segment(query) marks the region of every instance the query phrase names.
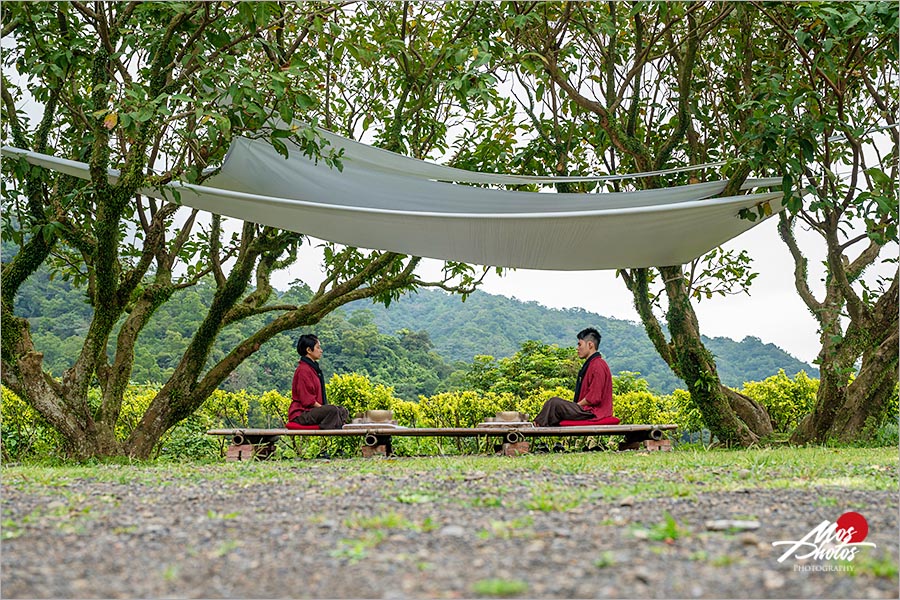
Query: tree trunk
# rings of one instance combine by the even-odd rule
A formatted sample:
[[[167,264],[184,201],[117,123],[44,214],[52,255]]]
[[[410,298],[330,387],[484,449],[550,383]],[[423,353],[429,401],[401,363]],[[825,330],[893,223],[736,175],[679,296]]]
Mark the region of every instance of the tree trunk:
[[[81,460],[92,458],[101,458],[122,455],[122,447],[115,435],[115,431],[98,422],[92,421],[85,430],[67,437],[67,442],[70,446],[67,453],[72,457]]]
[[[803,419],[790,438],[793,443],[821,443],[831,440],[846,442],[862,440],[872,435],[883,419],[897,382],[898,356],[898,327],[900,300],[900,274],[895,273],[891,286],[878,300],[873,307],[856,311],[843,335],[838,322],[839,314],[828,313],[830,306],[842,306],[831,297],[838,295],[829,287],[829,303],[811,304],[816,315],[823,327],[822,350],[819,355],[821,375],[816,404],[812,412]],[[851,380],[851,374],[860,355],[862,359],[856,378]],[[785,228],[782,236],[789,245],[794,239],[784,233],[791,233]]]
[[[802,420],[790,438],[793,443],[822,443],[832,440],[843,442],[851,442],[870,438],[883,419],[897,381],[898,357],[898,334],[895,323],[892,332],[876,351],[865,357],[857,377],[850,383],[832,371],[822,376],[814,410]]]
[[[725,386],[720,384],[720,390],[725,396],[730,406],[731,410],[735,413],[739,420],[746,424],[748,428],[758,436],[763,437],[770,435],[774,432],[774,426],[771,418],[764,406],[763,406],[753,399]]]
[[[720,382],[713,356],[702,343],[698,321],[689,298],[680,266],[660,268],[669,301],[668,324],[674,345],[674,359],[677,365],[677,371],[687,384],[693,402],[702,413],[704,422],[711,432],[722,444],[748,446],[773,433],[771,418],[763,407],[754,401],[727,388]]]
[[[150,458],[154,448],[159,441],[168,430],[182,419],[190,415],[192,411],[184,406],[190,402],[181,390],[174,390],[173,381],[171,378],[154,399],[141,419],[140,425],[136,427],[127,441],[125,450],[130,457],[144,460]]]

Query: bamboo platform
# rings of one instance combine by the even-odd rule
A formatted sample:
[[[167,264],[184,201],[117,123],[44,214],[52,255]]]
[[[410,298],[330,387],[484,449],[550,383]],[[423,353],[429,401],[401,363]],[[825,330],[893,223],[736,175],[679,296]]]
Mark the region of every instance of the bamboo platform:
[[[645,448],[652,450],[665,450],[671,447],[663,432],[677,429],[675,424],[596,425],[557,427],[536,427],[530,423],[514,423],[493,422],[470,428],[410,428],[382,423],[352,423],[339,430],[297,430],[282,428],[234,428],[209,430],[206,434],[214,436],[230,436],[232,443],[228,450],[227,460],[247,460],[251,458],[266,458],[274,449],[274,443],[280,436],[326,437],[362,437],[364,456],[391,455],[391,438],[396,437],[495,437],[501,440],[502,448],[500,453],[506,455],[516,455],[528,452],[530,448],[527,438],[544,437],[575,437],[623,435],[625,439],[619,446],[620,450]]]

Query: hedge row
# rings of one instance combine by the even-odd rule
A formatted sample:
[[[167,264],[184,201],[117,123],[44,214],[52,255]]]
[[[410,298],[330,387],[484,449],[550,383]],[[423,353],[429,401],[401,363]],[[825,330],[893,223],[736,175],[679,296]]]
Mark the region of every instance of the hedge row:
[[[373,384],[362,374],[334,375],[326,387],[329,401],[347,407],[352,416],[370,409],[391,409],[398,424],[410,427],[472,427],[501,411],[518,411],[534,417],[547,399],[553,396],[569,397],[572,391],[562,388],[539,390],[525,398],[507,393],[463,391],[442,393],[413,402],[395,398],[392,388]],[[204,435],[206,429],[220,427],[281,427],[291,399],[273,390],[261,395],[238,392],[215,391],[196,413],[168,432],[156,447],[156,455],[180,459],[217,459],[223,451],[223,440]],[[677,390],[671,395],[659,396],[650,392],[646,382],[631,373],[622,373],[614,378],[614,412],[625,423],[675,423],[681,434],[703,430],[701,416],[685,390]],[[4,460],[22,460],[65,455],[63,440],[34,410],[9,390],[2,388],[2,447]],[[782,372],[763,381],[747,383],[741,391],[766,407],[774,421],[777,433],[789,433],[814,406],[818,382],[801,372],[792,379]],[[484,440],[464,439],[451,441],[425,438],[396,438],[393,447],[398,454],[484,451]],[[157,387],[134,385],[126,393],[117,432],[119,439],[126,440],[157,392]],[[334,440],[293,438],[278,446],[282,456],[309,456],[323,452],[349,454],[356,452],[358,443],[355,439]],[[90,395],[91,403],[99,403],[99,391]],[[588,440],[588,444],[598,444],[600,440]]]

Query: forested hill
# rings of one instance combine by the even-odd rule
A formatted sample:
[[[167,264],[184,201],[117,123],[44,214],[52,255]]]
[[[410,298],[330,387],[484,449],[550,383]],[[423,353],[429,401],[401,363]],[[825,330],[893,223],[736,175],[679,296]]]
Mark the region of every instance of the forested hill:
[[[389,309],[367,302],[351,304],[325,317],[312,331],[319,335],[326,349],[321,365],[326,374],[355,372],[369,376],[373,382],[394,386],[398,398],[415,399],[420,394],[427,396],[460,384],[475,355],[490,355],[498,359],[513,355],[527,339],[569,348],[574,342],[574,334],[587,326],[597,326],[603,335],[601,349],[614,372],[638,371],[657,392],[667,393],[678,387],[685,387],[659,358],[639,324],[605,318],[579,309],[559,310],[477,291],[464,302],[441,291],[423,290],[392,303]],[[16,299],[16,313],[29,319],[35,345],[44,355],[44,366],[58,378],[80,351],[92,314],[83,291],[58,278],[51,279],[43,268],[22,287]],[[213,298],[213,287],[208,282],[177,293],[161,307],[139,337],[131,379],[136,383],[163,383],[170,377]],[[706,342],[716,356],[724,383],[738,388],[746,381],[759,381],[783,369],[791,376],[804,369],[811,376],[818,376],[817,371],[774,346],[749,337],[740,343],[719,337]],[[276,389],[287,392],[297,357],[294,347],[299,331],[289,331],[275,337],[243,363],[221,386],[226,389],[260,392]],[[266,314],[225,328],[210,357],[210,365],[273,316]],[[311,292],[303,285],[281,293],[280,302],[302,304]],[[16,250],[12,244],[3,243],[3,261],[9,260]],[[113,354],[114,335],[108,351]]]
[[[465,301],[441,291],[423,290],[407,295],[386,308],[367,302],[358,302],[347,306],[348,313],[361,308],[371,311],[375,322],[383,333],[392,334],[400,330],[427,331],[435,351],[449,362],[458,361],[471,362],[475,355],[490,355],[498,358],[513,355],[524,341],[531,340],[562,346],[574,346],[576,332],[588,326],[598,327],[602,335],[601,350],[614,372],[627,371],[639,372],[656,391],[667,393],[685,384],[675,377],[656,352],[640,324],[605,317],[579,309],[551,309],[534,302],[525,302],[498,295],[476,292]],[[740,342],[727,338],[704,338],[704,342],[715,356],[722,380],[726,385],[741,387],[745,381],[759,381],[783,369],[791,376],[801,371],[818,378],[818,370],[795,358],[773,344],[768,344],[755,337],[747,337]]]

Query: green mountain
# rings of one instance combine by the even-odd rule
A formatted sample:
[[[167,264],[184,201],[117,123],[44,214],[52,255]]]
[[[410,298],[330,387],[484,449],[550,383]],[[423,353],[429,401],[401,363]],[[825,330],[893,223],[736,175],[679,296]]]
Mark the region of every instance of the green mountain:
[[[559,310],[483,292],[474,293],[465,301],[441,291],[423,290],[394,302],[387,308],[361,300],[329,315],[311,330],[319,335],[326,352],[321,364],[327,377],[334,373],[358,372],[368,375],[373,382],[393,386],[397,396],[408,400],[446,390],[458,383],[476,355],[489,355],[499,359],[515,354],[526,340],[534,340],[563,347],[573,345],[575,333],[588,326],[596,326],[602,334],[601,350],[614,372],[629,371],[640,373],[655,391],[665,393],[683,385],[662,362],[639,325],[627,321],[611,319],[579,309]],[[42,269],[23,286],[16,298],[16,312],[29,319],[37,348],[44,352],[44,366],[58,378],[79,353],[92,313],[82,290]],[[176,293],[170,302],[164,304],[140,335],[131,380],[137,383],[161,383],[172,373],[211,302],[214,289],[205,283]],[[746,381],[759,381],[784,369],[790,376],[802,370],[817,378],[818,371],[770,344],[749,336],[739,343],[726,338],[706,339],[707,347],[715,354],[724,383],[739,387]],[[275,337],[235,370],[221,387],[228,390],[266,391],[275,389],[287,394],[297,359],[294,343],[301,331],[289,331]],[[210,358],[210,364],[224,357],[231,347],[273,317],[266,314],[225,328]],[[279,303],[302,303],[311,292],[302,284],[280,294]],[[17,248],[6,241],[2,247],[3,261],[11,259]],[[114,353],[114,337],[107,352]]]
[[[351,304],[344,308],[350,312],[363,308],[370,311],[380,330],[385,333],[407,330],[427,332],[437,353],[449,361],[471,362],[475,355],[489,355],[498,358],[513,355],[526,340],[535,340],[564,347],[574,345],[576,333],[587,326],[596,326],[602,335],[601,350],[614,372],[629,371],[640,373],[655,391],[665,393],[685,386],[662,361],[645,334],[642,326],[633,322],[609,318],[580,309],[551,309],[534,302],[525,302],[479,291],[469,296],[464,303],[459,297],[435,290],[421,290],[415,294],[404,296],[387,308],[363,302]],[[750,336],[739,342],[726,338],[703,338],[715,357],[723,382],[730,386],[741,387],[745,381],[759,381],[782,370],[791,375],[803,370],[813,377],[818,377],[818,370],[795,358],[776,346]]]

